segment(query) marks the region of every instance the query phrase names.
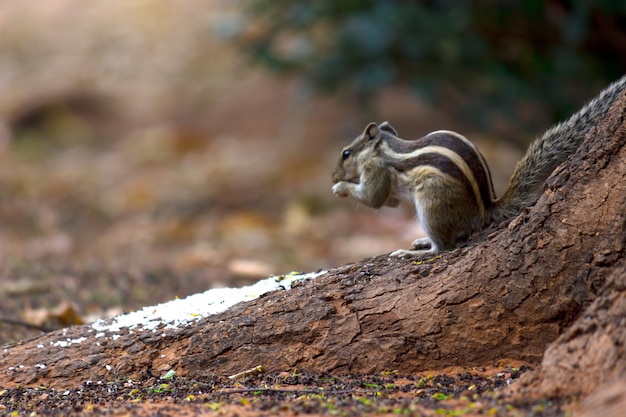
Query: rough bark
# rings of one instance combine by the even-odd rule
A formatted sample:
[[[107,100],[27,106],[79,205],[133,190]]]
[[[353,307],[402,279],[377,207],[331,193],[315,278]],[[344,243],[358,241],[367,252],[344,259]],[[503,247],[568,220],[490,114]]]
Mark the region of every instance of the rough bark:
[[[543,394],[554,396],[589,394],[607,381],[623,379],[626,383],[626,272],[621,262],[621,271],[616,271],[610,278],[600,295],[577,321],[571,326],[546,350],[540,371],[528,376],[522,381],[524,385]],[[585,379],[579,376],[585,374]]]
[[[600,386],[594,391],[582,400],[579,406],[574,410],[573,417],[595,417],[599,416],[606,417],[623,417],[626,409],[626,379],[621,379],[617,380],[612,380]]]
[[[598,297],[577,321],[571,326],[553,343],[547,348],[540,366],[535,372],[525,374],[512,390],[518,395],[540,397],[584,397],[576,415],[585,416],[622,417],[626,406],[626,263],[621,261],[618,269],[608,278],[607,283]]]
[[[88,325],[59,331],[0,350],[0,386],[31,385],[74,386],[84,381],[128,377],[174,369],[179,376],[193,377],[205,374],[230,374],[262,364],[268,370],[306,369],[311,371],[343,373],[370,373],[393,369],[405,372],[439,369],[449,366],[481,366],[505,358],[539,363],[546,346],[557,339],[594,301],[609,274],[623,268],[626,221],[626,132],[623,120],[626,99],[620,99],[606,120],[600,120],[579,151],[552,176],[543,195],[535,206],[478,243],[454,251],[432,261],[419,264],[383,256],[338,268],[312,281],[298,285],[287,292],[273,292],[257,300],[237,305],[222,313],[200,320],[190,327],[153,332],[119,331],[120,338],[98,338]],[[55,341],[84,336],[85,341],[65,347],[52,346]],[[563,335],[566,341],[576,339],[585,332],[570,330]]]

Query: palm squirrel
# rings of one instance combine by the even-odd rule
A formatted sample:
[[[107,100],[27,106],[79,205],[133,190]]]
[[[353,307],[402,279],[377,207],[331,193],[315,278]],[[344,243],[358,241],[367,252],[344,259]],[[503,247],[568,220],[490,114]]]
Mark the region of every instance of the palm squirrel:
[[[396,250],[390,256],[431,256],[452,248],[471,234],[484,228],[492,222],[499,222],[515,216],[524,207],[534,204],[541,193],[545,180],[570,154],[574,153],[595,123],[606,115],[610,107],[626,89],[626,75],[615,82],[566,121],[555,125],[531,144],[525,155],[518,163],[503,195],[496,199],[488,166],[478,149],[466,137],[451,131],[436,131],[416,140],[400,139],[395,129],[386,122],[379,125],[371,122],[361,134],[342,150],[332,177],[334,185],[331,190],[338,196],[352,196],[367,206],[375,208],[384,206],[396,207],[402,199],[414,203],[417,216],[428,237],[414,240],[412,250]]]

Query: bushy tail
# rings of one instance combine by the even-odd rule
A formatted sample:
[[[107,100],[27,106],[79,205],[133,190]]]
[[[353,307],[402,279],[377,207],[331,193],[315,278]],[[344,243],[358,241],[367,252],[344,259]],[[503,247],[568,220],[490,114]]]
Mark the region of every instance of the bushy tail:
[[[559,123],[548,130],[538,139],[531,144],[524,157],[517,165],[506,190],[502,197],[494,203],[491,221],[502,221],[517,214],[522,208],[533,204],[541,193],[544,182],[554,170],[561,163],[580,146],[589,130],[606,116],[610,107],[622,94],[626,88],[626,75],[601,92],[599,96],[592,100],[566,121]]]

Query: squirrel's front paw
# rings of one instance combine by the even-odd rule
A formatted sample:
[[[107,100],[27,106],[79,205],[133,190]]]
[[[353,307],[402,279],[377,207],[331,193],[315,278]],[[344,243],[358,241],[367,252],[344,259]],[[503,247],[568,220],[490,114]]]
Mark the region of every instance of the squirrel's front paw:
[[[349,195],[349,189],[352,184],[349,183],[344,181],[341,181],[337,183],[332,187],[332,192],[336,195],[341,197],[345,197]]]

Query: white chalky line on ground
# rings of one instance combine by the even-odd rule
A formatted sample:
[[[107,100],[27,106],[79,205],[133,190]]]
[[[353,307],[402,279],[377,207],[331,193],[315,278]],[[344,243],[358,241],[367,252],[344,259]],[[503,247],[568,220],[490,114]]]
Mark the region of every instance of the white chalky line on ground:
[[[123,328],[132,329],[139,327],[144,330],[151,330],[155,331],[158,326],[164,324],[166,329],[174,329],[181,326],[186,326],[192,322],[207,316],[225,311],[232,306],[240,302],[253,300],[268,292],[281,289],[287,290],[291,288],[292,284],[296,281],[313,279],[327,272],[327,271],[306,274],[292,273],[282,276],[271,276],[252,285],[239,288],[222,288],[212,289],[202,293],[192,295],[183,299],[177,299],[154,306],[146,307],[137,311],[115,317],[109,320],[98,320],[92,324],[92,328],[97,331],[96,337],[103,337],[105,331],[116,332]]]

